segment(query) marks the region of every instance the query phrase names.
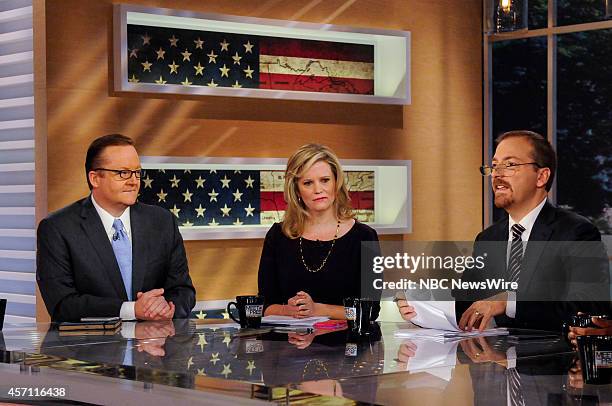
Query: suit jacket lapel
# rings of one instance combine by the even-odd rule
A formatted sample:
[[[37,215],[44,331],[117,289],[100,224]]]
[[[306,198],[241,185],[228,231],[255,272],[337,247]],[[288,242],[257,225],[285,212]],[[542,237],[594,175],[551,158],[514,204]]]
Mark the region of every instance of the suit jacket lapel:
[[[550,224],[554,220],[555,214],[554,208],[550,203],[546,202],[535,222],[529,237],[529,242],[537,242],[533,244],[528,243],[525,252],[521,267],[520,284],[528,288],[533,277],[537,269],[538,262],[545,248],[545,241],[548,241],[553,230]]]
[[[81,225],[87,237],[90,241],[96,252],[102,265],[119,297],[126,301],[128,300],[118,264],[111,244],[104,229],[102,222],[93,205],[90,197],[83,201],[82,205],[81,216],[83,220]]]
[[[146,271],[146,256],[142,254],[146,252],[146,220],[143,216],[142,212],[138,203],[130,207],[130,216],[132,240],[132,277],[134,298],[136,298],[136,292],[142,291],[143,287],[143,283]]]

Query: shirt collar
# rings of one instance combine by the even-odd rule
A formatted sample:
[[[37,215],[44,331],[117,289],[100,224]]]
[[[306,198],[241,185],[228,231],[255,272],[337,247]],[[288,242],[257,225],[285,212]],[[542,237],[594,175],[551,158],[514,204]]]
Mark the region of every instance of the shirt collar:
[[[107,234],[111,239],[115,232],[116,231],[112,228],[115,218],[97,203],[92,193],[90,196],[93,204],[103,224],[104,229]],[[130,206],[129,205],[119,218],[122,222],[124,226],[124,229],[127,233],[129,238],[131,239],[131,237]]]
[[[520,238],[524,241],[528,241],[532,229],[538,216],[545,204],[547,200],[546,196],[540,204],[533,209],[518,222],[526,229],[522,234]],[[512,240],[512,226],[517,223],[510,215],[509,217],[509,240]]]

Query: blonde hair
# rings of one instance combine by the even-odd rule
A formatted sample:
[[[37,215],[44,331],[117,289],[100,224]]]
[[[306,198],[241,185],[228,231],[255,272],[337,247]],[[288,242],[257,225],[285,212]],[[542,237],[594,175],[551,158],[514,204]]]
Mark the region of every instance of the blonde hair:
[[[343,170],[337,157],[333,151],[324,145],[316,144],[306,144],[301,147],[289,158],[285,173],[284,196],[287,206],[282,225],[282,231],[288,237],[293,239],[297,238],[303,233],[306,221],[310,215],[304,203],[300,198],[298,188],[298,181],[315,163],[322,161],[329,164],[335,180],[335,198],[333,204],[337,219],[342,220],[353,218],[353,213],[350,204],[350,199]]]

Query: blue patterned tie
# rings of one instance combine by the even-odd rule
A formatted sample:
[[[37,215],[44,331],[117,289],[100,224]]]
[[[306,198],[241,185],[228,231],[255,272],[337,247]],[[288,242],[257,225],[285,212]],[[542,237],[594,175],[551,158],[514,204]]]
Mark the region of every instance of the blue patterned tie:
[[[112,238],[112,247],[119,267],[129,301],[132,301],[132,253],[131,244],[123,225],[122,221],[119,219],[114,219],[113,226],[115,232]]]

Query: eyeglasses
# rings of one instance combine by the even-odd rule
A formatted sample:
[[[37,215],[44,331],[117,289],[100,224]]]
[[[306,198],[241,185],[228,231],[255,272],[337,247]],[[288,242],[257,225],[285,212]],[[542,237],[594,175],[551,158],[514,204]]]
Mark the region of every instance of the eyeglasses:
[[[513,163],[512,162],[505,164],[495,164],[491,166],[484,165],[479,168],[482,175],[485,176],[491,176],[495,170],[500,176],[513,176],[516,172],[518,168],[515,167],[526,165],[535,165],[539,168],[542,168],[542,166],[536,162],[520,163]]]
[[[122,180],[126,180],[130,179],[134,174],[136,178],[136,179],[140,179],[142,174],[142,169],[132,170],[119,170],[103,168],[95,168],[94,171],[104,171],[111,172],[119,176]]]

